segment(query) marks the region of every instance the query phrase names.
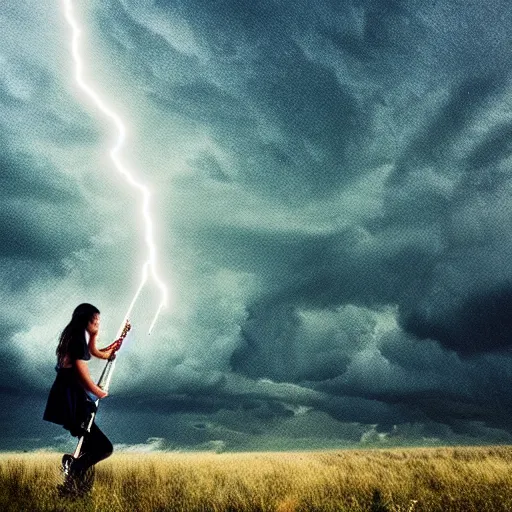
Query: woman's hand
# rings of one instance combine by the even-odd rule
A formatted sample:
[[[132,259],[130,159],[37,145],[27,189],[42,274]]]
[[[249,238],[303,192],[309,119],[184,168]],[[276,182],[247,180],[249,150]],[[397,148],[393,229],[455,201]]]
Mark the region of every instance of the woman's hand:
[[[122,339],[118,339],[108,346],[99,350],[100,355],[98,356],[104,359],[114,359],[115,357],[115,352],[117,352],[121,346],[123,340]]]
[[[108,392],[107,392],[102,389],[98,387],[98,391],[95,393],[98,398],[101,399],[102,399],[108,396]]]
[[[115,359],[116,355],[115,356],[115,351],[114,349],[110,349],[110,350],[105,349],[101,352],[103,353],[103,358],[106,359],[111,359],[111,360]]]
[[[97,335],[99,331],[100,323],[100,315],[96,313],[89,322],[86,328],[86,329],[92,337],[93,336]]]

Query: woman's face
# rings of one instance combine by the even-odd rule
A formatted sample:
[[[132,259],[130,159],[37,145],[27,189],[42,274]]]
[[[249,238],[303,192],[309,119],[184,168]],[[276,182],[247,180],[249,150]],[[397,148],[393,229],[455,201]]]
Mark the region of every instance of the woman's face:
[[[90,334],[97,334],[99,330],[100,322],[100,316],[99,314],[95,314],[89,322],[86,329],[89,333]]]

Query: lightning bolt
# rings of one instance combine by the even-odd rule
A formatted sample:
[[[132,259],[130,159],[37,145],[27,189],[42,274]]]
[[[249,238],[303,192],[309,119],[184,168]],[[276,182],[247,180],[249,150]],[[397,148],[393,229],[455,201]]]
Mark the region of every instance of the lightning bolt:
[[[92,101],[101,112],[115,127],[117,131],[117,141],[110,151],[110,157],[116,169],[126,180],[129,184],[139,192],[142,197],[142,214],[144,229],[144,238],[148,253],[147,259],[142,266],[142,274],[140,283],[127,311],[121,328],[130,315],[135,304],[150,275],[160,292],[161,300],[149,328],[148,334],[150,334],[156,322],[163,307],[167,306],[168,292],[166,285],[159,276],[157,270],[157,251],[153,233],[153,224],[150,212],[151,195],[148,187],[137,181],[121,160],[120,154],[126,140],[126,128],[122,120],[119,116],[92,87],[87,84],[83,77],[84,64],[79,51],[79,45],[81,30],[74,14],[72,0],[63,0],[65,17],[72,30],[72,37],[71,48],[75,69],[75,78],[79,87]]]

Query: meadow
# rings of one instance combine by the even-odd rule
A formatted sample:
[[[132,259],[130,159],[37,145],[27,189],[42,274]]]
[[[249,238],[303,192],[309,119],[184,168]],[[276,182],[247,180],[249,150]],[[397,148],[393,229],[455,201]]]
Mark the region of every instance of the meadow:
[[[408,448],[329,451],[320,452],[224,453],[119,453],[97,465],[95,488],[89,496],[74,501],[58,497],[56,486],[61,480],[59,468],[60,455],[51,453],[0,454],[0,511],[95,511],[106,512],[145,511],[220,512],[257,511],[294,512],[333,511],[405,512],[436,511],[491,512],[512,510],[512,447],[492,447]]]

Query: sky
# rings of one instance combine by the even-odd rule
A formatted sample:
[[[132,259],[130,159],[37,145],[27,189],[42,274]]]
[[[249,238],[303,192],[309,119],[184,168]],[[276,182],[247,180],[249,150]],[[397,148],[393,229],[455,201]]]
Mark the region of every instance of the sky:
[[[512,443],[512,259],[512,59],[512,5],[504,0],[490,2],[441,0],[151,0],[74,0],[82,29],[81,46],[86,80],[125,121],[128,134],[122,160],[151,191],[159,272],[169,287],[171,300],[148,337],[147,331],[159,300],[158,289],[149,281],[132,311],[133,328],[119,355],[109,395],[101,404],[97,422],[119,450],[291,450],[380,446]],[[0,387],[0,450],[67,449],[74,443],[61,427],[43,422],[42,413],[53,380],[57,339],[78,303],[91,302],[101,310],[101,341],[111,343],[138,285],[145,254],[140,196],[120,177],[108,156],[116,131],[77,87],[70,48],[71,33],[59,1],[21,0],[0,3]],[[98,377],[102,363],[90,362],[91,373]]]

